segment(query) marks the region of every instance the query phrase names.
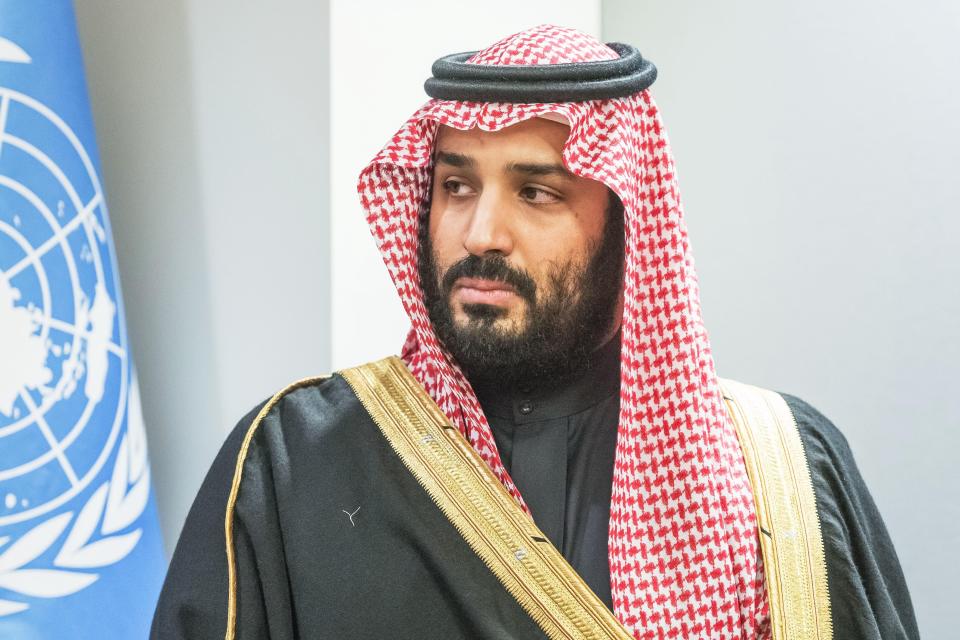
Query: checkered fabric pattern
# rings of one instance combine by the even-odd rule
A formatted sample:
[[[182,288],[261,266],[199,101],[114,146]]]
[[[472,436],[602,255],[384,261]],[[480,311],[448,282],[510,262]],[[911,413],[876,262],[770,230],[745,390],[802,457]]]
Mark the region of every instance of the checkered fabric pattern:
[[[415,113],[360,175],[358,190],[372,232],[413,326],[401,354],[409,369],[522,506],[523,500],[501,462],[488,422],[467,379],[436,338],[424,304],[416,266],[419,216],[429,203],[433,144],[439,125],[494,131],[545,113],[561,114],[571,125],[562,161],[576,175],[605,183],[622,199],[625,211],[625,302],[622,325],[620,417],[609,528],[609,561],[615,615],[638,638],[769,638],[769,616],[751,492],[735,431],[725,411],[702,318],[692,256],[685,227],[673,159],[657,107],[647,90],[625,98],[553,104],[485,103],[431,100]],[[487,65],[538,65],[613,59],[618,54],[591,36],[570,29],[543,25],[508,37],[475,54],[468,62]]]

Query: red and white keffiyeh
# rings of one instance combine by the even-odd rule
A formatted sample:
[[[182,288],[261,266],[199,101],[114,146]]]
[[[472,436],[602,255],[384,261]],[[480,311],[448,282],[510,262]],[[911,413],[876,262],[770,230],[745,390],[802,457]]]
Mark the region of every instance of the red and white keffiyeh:
[[[698,288],[670,149],[658,110],[648,90],[624,98],[549,104],[487,103],[431,100],[418,110],[361,173],[358,188],[370,227],[413,326],[401,355],[412,373],[522,506],[523,500],[501,462],[488,422],[468,381],[440,347],[425,307],[417,270],[418,223],[423,204],[430,194],[433,143],[440,124],[461,129],[497,130],[546,113],[560,114],[571,124],[562,159],[573,174],[605,183],[623,200],[626,233],[625,298],[622,326],[620,421],[613,482],[609,536],[609,561],[615,615],[638,638],[754,638],[768,636],[768,609],[752,497],[737,436],[724,407],[701,314]],[[508,37],[475,54],[468,62],[487,65],[537,65],[614,59],[618,54],[594,38],[572,29],[544,25]]]

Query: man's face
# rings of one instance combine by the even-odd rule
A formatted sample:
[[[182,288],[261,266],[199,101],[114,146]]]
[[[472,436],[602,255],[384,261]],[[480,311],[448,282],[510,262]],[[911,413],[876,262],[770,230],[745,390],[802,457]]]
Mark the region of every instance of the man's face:
[[[527,376],[542,377],[558,373],[558,361],[570,360],[572,350],[587,354],[616,328],[623,252],[622,218],[607,222],[612,197],[604,184],[572,175],[562,164],[561,153],[570,128],[538,117],[494,132],[473,129],[466,131],[441,126],[434,148],[435,165],[427,231],[421,250],[421,273],[427,305],[439,337],[469,374],[480,377]],[[529,371],[532,357],[535,371]]]

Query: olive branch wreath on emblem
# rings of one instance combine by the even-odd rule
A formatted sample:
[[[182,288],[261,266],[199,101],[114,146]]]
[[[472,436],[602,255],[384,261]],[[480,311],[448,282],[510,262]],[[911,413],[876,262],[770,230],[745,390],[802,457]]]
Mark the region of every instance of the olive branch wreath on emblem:
[[[100,576],[95,570],[119,562],[132,551],[142,535],[142,529],[121,533],[141,516],[149,499],[150,481],[145,434],[136,397],[132,399],[128,431],[121,440],[110,480],[101,484],[90,496],[74,518],[74,510],[60,513],[38,524],[10,544],[10,537],[0,537],[0,588],[23,596],[37,598],[58,598],[75,593],[93,584]],[[54,559],[51,567],[31,566],[32,562],[52,548],[69,528],[68,533]],[[0,599],[0,618],[29,608],[29,603],[21,601]]]

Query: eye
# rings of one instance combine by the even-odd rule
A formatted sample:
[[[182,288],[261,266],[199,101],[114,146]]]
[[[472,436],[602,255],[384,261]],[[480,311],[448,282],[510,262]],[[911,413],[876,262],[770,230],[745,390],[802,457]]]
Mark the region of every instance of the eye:
[[[538,187],[530,186],[525,186],[520,191],[520,196],[529,203],[536,204],[551,204],[561,201],[561,196],[553,192]]]
[[[476,192],[466,183],[460,180],[452,178],[449,178],[442,183],[442,188],[450,195],[454,197],[464,197],[472,195]]]

